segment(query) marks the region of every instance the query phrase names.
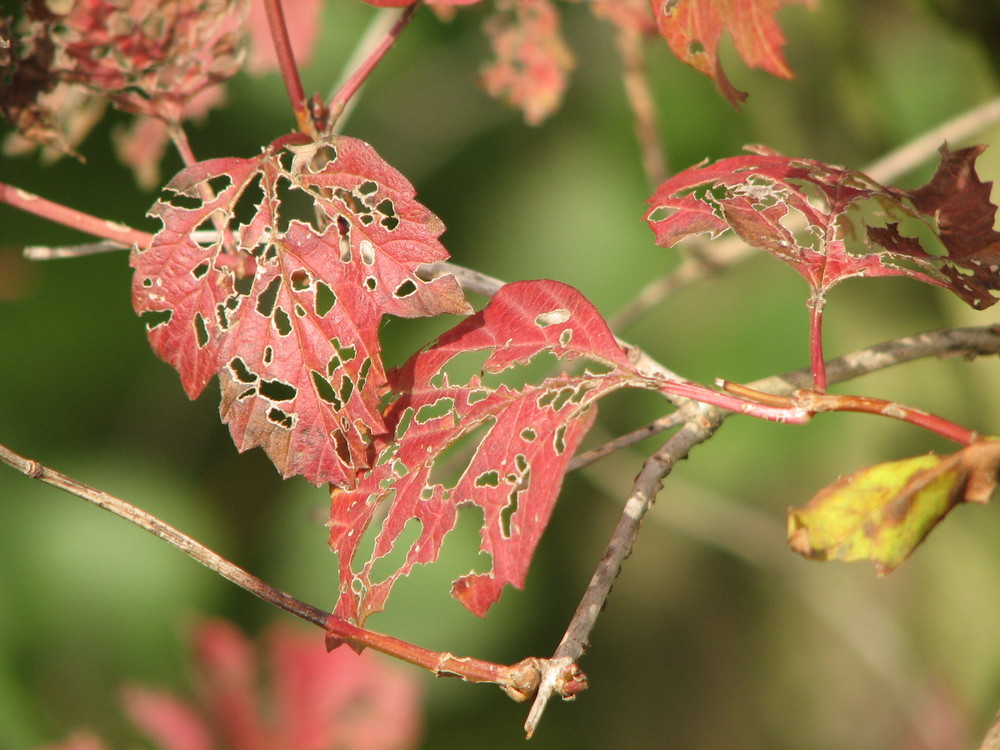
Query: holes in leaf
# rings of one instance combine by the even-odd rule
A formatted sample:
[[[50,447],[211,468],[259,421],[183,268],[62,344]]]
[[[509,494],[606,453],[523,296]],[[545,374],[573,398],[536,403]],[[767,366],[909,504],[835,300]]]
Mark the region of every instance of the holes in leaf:
[[[569,347],[573,337],[573,328],[567,328],[561,332],[559,338],[559,343],[561,347],[565,348]]]
[[[652,210],[648,215],[647,220],[651,222],[657,222],[665,220],[675,213],[676,209],[665,206],[658,206]]]
[[[534,429],[530,428],[525,428],[520,432],[520,437],[527,442],[533,442],[537,438],[537,434]]]
[[[319,372],[314,371],[310,371],[311,376],[315,390],[320,399],[332,405],[336,411],[343,408],[343,403],[333,387]]]
[[[341,201],[350,213],[357,214],[370,213],[361,199],[351,191],[343,188],[339,188],[334,191],[335,196]]]
[[[372,276],[368,276],[364,281],[365,286],[371,291],[375,291],[377,289],[378,283],[376,278]]]
[[[178,208],[192,210],[197,210],[204,204],[196,189],[192,186],[189,190],[191,192],[180,192],[167,188],[163,198],[159,202]],[[165,194],[169,191],[169,195]]]
[[[160,326],[169,323],[172,317],[172,310],[151,310],[143,312],[140,316],[140,318],[146,326],[147,330],[151,331]]]
[[[375,206],[375,210],[384,215],[380,222],[386,230],[391,231],[395,229],[400,223],[395,211],[393,202],[389,199],[385,199]]]
[[[274,349],[270,346],[266,346],[263,352],[262,361],[265,365],[270,364],[273,359]]]
[[[300,269],[293,272],[290,277],[290,284],[292,289],[299,292],[307,290],[311,284],[311,276],[307,271]]]
[[[294,308],[296,316],[301,318],[306,316],[306,312],[305,308],[298,304],[297,303]]]
[[[253,288],[255,277],[246,275],[237,275],[234,279],[233,283],[235,292],[240,296],[249,296]]]
[[[322,172],[329,164],[336,161],[338,157],[336,149],[332,145],[325,144],[318,147],[310,159],[307,169],[314,174]]]
[[[374,194],[378,189],[378,184],[373,181],[369,180],[362,183],[358,186],[357,190],[361,195],[366,196]]]
[[[342,363],[346,363],[352,361],[357,355],[356,347],[349,345],[342,345],[339,339],[333,339],[331,343],[337,355],[328,362],[328,375],[332,375],[335,370],[340,367]]]
[[[293,329],[290,317],[288,315],[283,308],[278,307],[275,311],[273,317],[273,323],[280,336],[284,337],[289,335]]]
[[[538,315],[535,319],[535,323],[538,327],[543,328],[556,324],[566,323],[570,317],[570,312],[565,309],[557,309]]]
[[[279,427],[290,430],[294,425],[295,420],[293,415],[286,414],[285,412],[275,407],[267,411],[267,420]]]
[[[204,277],[207,273],[210,267],[208,263],[201,263],[192,270],[192,276],[196,279],[200,279]]]
[[[366,358],[363,362],[359,370],[359,374],[357,382],[357,388],[359,392],[363,392],[364,390],[368,375],[371,369],[373,363],[371,358]]]
[[[351,247],[350,236],[350,224],[347,218],[339,214],[336,220],[337,230],[340,237],[339,243],[340,255],[340,260],[345,263],[351,262],[353,256]]]
[[[486,361],[492,352],[488,349],[477,350],[460,352],[450,359],[430,378],[430,385],[435,388],[441,388],[448,384],[467,384],[473,376],[481,374]],[[471,404],[484,399],[488,397],[489,393],[487,389],[481,389],[469,394],[467,403]]]
[[[566,449],[565,436],[566,430],[566,426],[562,425],[555,430],[553,436],[553,447],[557,455],[562,455]]]
[[[431,404],[426,404],[418,408],[415,418],[418,424],[424,424],[428,422],[445,416],[454,411],[454,402],[453,398],[443,397],[438,399]]]
[[[409,296],[413,294],[418,290],[414,282],[410,280],[406,280],[394,291],[393,295],[397,298],[401,298]]]
[[[205,319],[199,311],[194,317],[194,322],[197,344],[199,348],[204,348],[208,343],[210,338]]]
[[[297,389],[293,386],[278,380],[261,380],[259,387],[259,391],[261,396],[275,402],[282,401],[291,401],[297,396]]]
[[[216,308],[217,314],[217,321],[220,328],[224,331],[228,330],[231,322],[231,314],[239,305],[240,296],[233,296],[226,299],[223,303],[219,303]]]
[[[413,422],[414,410],[411,408],[406,408],[396,424],[395,436],[397,441],[401,440],[405,437],[406,433]]]
[[[374,264],[375,258],[375,248],[371,241],[365,239],[360,242],[359,247],[359,252],[361,260],[364,265],[371,266]]]
[[[504,539],[510,539],[512,530],[512,519],[514,515],[518,510],[520,490],[514,490],[508,494],[508,503],[501,509],[499,518],[501,526],[501,533]]]
[[[422,533],[423,526],[417,518],[410,518],[406,523],[397,537],[392,541],[390,550],[383,555],[373,561],[370,573],[370,580],[374,582],[381,582],[393,576],[403,567],[411,556],[416,557],[416,553],[413,548],[417,546]]]
[[[490,471],[484,472],[477,476],[474,481],[474,486],[479,487],[498,487],[500,481],[499,472],[492,470]]]
[[[244,362],[241,358],[237,357],[228,362],[228,367],[233,376],[239,381],[248,384],[254,383],[258,380],[258,376],[249,370]]]
[[[337,455],[343,464],[347,465],[351,465],[351,456],[349,444],[346,435],[340,430],[334,430],[331,434],[331,438],[334,444],[334,448]]]
[[[354,382],[346,375],[342,377],[341,383],[340,396],[343,403],[347,403],[349,401],[354,389]]]
[[[152,279],[147,277],[142,280],[142,285],[144,288],[148,288],[152,287],[153,283]]]
[[[326,316],[335,305],[337,301],[337,297],[333,291],[328,285],[321,281],[317,281],[315,295],[315,307],[316,315],[320,317]]]
[[[468,391],[466,400],[468,405],[473,405],[488,398],[489,394],[489,391],[485,389],[476,389]]]
[[[259,295],[256,309],[263,317],[271,317],[275,307],[276,302],[282,281],[282,277],[276,276]]]

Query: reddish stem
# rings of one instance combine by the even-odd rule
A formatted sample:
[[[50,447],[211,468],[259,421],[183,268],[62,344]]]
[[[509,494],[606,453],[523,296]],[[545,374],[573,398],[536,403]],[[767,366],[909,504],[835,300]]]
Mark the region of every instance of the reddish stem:
[[[118,223],[105,220],[48,200],[31,193],[4,183],[0,182],[0,201],[14,207],[89,234],[119,243],[126,247],[134,245],[145,247],[152,243],[153,235]]]
[[[825,393],[827,389],[826,365],[823,353],[822,328],[822,317],[825,300],[822,292],[814,289],[812,293],[808,304],[810,316],[810,358],[813,381],[813,390],[820,393]]]
[[[263,0],[279,66],[293,110],[296,119],[298,130],[315,138],[315,130],[309,112],[304,90],[291,46],[283,11],[281,0]]]
[[[397,40],[422,4],[422,0],[417,0],[404,9],[397,20],[381,41],[351,75],[332,98],[328,107],[329,116],[328,129],[332,128],[347,103],[351,99],[367,78],[371,72]]]
[[[849,411],[867,413],[889,417],[921,427],[962,445],[969,445],[978,439],[978,433],[941,417],[927,412],[886,400],[859,396],[824,394],[805,391],[794,394],[792,400],[795,405],[814,413],[834,411]]]
[[[660,386],[660,391],[761,419],[782,423],[799,424],[807,422],[811,417],[811,412],[793,403],[789,399],[770,401],[759,399],[748,400],[746,394],[734,395],[730,393],[718,391],[693,382],[677,380],[666,380]],[[717,384],[729,391],[732,384],[720,379]]]
[[[968,445],[978,440],[979,434],[934,414],[886,400],[861,396],[828,394],[805,390],[797,390],[790,396],[780,396],[762,392],[739,384],[719,380],[719,386],[740,399],[748,399],[764,408],[812,415],[821,412],[848,411],[867,413],[892,418],[921,427],[962,445]],[[741,409],[741,413],[757,414]]]

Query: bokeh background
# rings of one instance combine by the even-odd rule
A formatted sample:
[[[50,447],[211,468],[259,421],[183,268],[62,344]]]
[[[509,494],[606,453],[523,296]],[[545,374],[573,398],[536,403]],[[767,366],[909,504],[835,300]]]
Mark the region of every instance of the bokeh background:
[[[1000,702],[1000,515],[996,506],[959,508],[901,570],[879,581],[869,565],[812,564],[785,550],[784,513],[845,472],[947,446],[913,427],[859,415],[837,414],[794,428],[734,418],[671,475],[619,579],[582,662],[592,685],[575,703],[551,705],[531,748],[843,749],[976,747]],[[217,417],[217,388],[189,403],[173,370],[152,356],[131,306],[125,254],[38,263],[21,259],[23,245],[81,242],[80,234],[0,205],[0,443],[158,515],[276,586],[322,608],[336,602],[336,561],[325,544],[326,493],[298,479],[283,483],[260,450],[238,455]],[[449,227],[443,240],[456,261],[507,280],[553,277],[577,286],[609,317],[649,281],[677,266],[678,255],[656,247],[641,215],[651,190],[641,169],[610,26],[594,20],[584,4],[561,4],[567,38],[579,61],[562,110],[539,128],[526,127],[518,113],[484,95],[475,78],[490,50],[481,32],[487,8],[463,7],[449,23],[423,11],[372,76],[344,132],[369,141],[416,185],[419,196]],[[21,749],[56,741],[85,725],[117,747],[146,747],[119,711],[117,688],[126,680],[186,691],[186,629],[201,615],[223,615],[253,634],[287,615],[270,608],[139,530],[74,498],[0,467],[0,748]],[[813,12],[797,5],[781,12],[793,82],[748,70],[725,45],[726,71],[751,97],[740,114],[728,107],[708,80],[677,62],[662,41],[646,46],[664,142],[672,169],[736,154],[748,142],[856,168],[1000,92],[987,22],[962,29],[941,19],[930,4],[900,0],[822,0]],[[614,526],[634,474],[659,441],[651,440],[570,476],[523,591],[509,590],[483,622],[448,597],[449,582],[473,565],[478,538],[475,514],[464,515],[439,564],[406,578],[370,627],[436,649],[508,663],[553,652]],[[755,257],[671,297],[620,333],[692,380],[750,380],[807,364],[806,287],[796,274],[768,257]],[[827,352],[833,356],[889,338],[940,327],[996,323],[996,310],[975,314],[946,292],[902,280],[850,281],[832,292],[827,313]],[[115,115],[82,145],[88,161],[41,166],[36,157],[0,160],[0,179],[100,216],[153,230],[144,214],[154,200],[113,157],[108,134],[128,119]],[[1000,433],[1000,364],[995,359],[923,361],[833,388],[896,399],[986,432]],[[426,724],[422,748],[522,747],[524,712],[495,688],[424,676]],[[232,81],[228,105],[188,132],[198,157],[247,156],[294,125],[280,79],[274,74]],[[304,74],[307,91],[328,91],[375,10],[353,0],[329,0],[322,19],[321,42]],[[633,393],[615,395],[602,407],[594,441],[640,426],[664,412],[662,399]],[[389,320],[383,325],[387,359],[397,363],[452,322]],[[994,146],[978,162],[983,179],[1000,178],[1000,148]],[[934,169],[931,159],[896,182],[919,186]],[[954,146],[1000,142],[995,125]],[[171,155],[164,174],[180,167]]]

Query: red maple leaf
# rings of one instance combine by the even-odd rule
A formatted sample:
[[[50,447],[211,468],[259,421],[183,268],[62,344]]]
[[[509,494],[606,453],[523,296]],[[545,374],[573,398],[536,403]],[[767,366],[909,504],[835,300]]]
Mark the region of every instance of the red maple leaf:
[[[576,64],[560,33],[560,16],[554,5],[547,0],[501,0],[497,5],[497,12],[486,21],[485,29],[496,59],[484,67],[481,74],[482,85],[491,96],[501,98],[522,111],[526,122],[531,125],[538,125],[557,110],[561,104],[569,73]]]
[[[787,157],[761,147],[753,147],[753,155],[734,157],[689,168],[662,183],[649,202],[652,206],[646,217],[660,246],[669,247],[691,234],[708,233],[713,237],[732,227],[749,245],[761,248],[795,268],[808,282],[818,300],[836,283],[854,276],[905,276],[950,289],[970,304],[981,309],[997,301],[991,293],[1000,290],[1000,235],[991,229],[996,208],[989,203],[989,185],[979,181],[972,166],[981,146],[952,153],[943,148],[943,162],[930,184],[911,193],[881,185],[864,174],[810,160]],[[930,230],[945,249],[946,255],[930,253],[916,235],[922,229]],[[910,222],[910,235],[902,235],[899,222]],[[804,221],[804,228],[796,229],[796,221]]]
[[[813,6],[816,0],[651,0],[653,11],[660,33],[667,41],[675,55],[684,63],[712,78],[720,92],[731,104],[738,107],[746,98],[746,94],[734,88],[724,73],[718,55],[718,46],[723,30],[728,31],[740,56],[752,68],[760,68],[776,76],[791,78],[792,74],[781,52],[785,39],[774,16],[780,8],[794,2]]]
[[[369,466],[371,436],[387,432],[378,405],[387,382],[376,331],[383,314],[411,317],[470,311],[453,276],[424,281],[416,275],[417,267],[449,257],[437,239],[444,227],[436,216],[415,200],[412,185],[364,142],[337,136],[325,144],[290,145],[290,138],[274,143],[254,159],[225,158],[198,163],[180,172],[165,188],[174,197],[159,201],[150,212],[164,223],[149,247],[133,253],[133,303],[146,323],[153,351],[177,369],[189,398],[196,398],[215,373],[221,375],[221,412],[240,451],[262,445],[284,477],[300,473],[313,483],[350,484],[357,470]],[[294,218],[294,204],[308,221]],[[209,240],[200,239],[199,230],[209,230]]]
[[[386,410],[386,420],[395,430],[371,471],[361,477],[357,487],[332,491],[331,546],[340,560],[341,596],[334,614],[361,624],[367,616],[382,609],[394,582],[418,563],[433,563],[463,504],[479,505],[483,513],[481,551],[491,556],[492,570],[466,575],[456,581],[451,592],[467,608],[481,617],[498,598],[505,583],[522,587],[532,555],[552,512],[567,463],[595,417],[594,403],[598,398],[622,387],[661,388],[663,379],[637,372],[593,306],[575,289],[555,281],[528,281],[504,285],[483,311],[464,321],[390,375],[393,389],[402,394]],[[527,363],[543,351],[565,360],[581,357],[604,366],[604,372],[563,373],[519,388],[489,383],[496,374]],[[436,477],[437,461],[459,440],[474,433],[477,442],[468,465],[456,482],[447,484]],[[413,518],[420,522],[420,535],[412,544],[401,567],[381,580],[373,580],[373,565],[393,549],[404,527]],[[488,352],[480,374],[454,384],[448,368],[473,352]],[[386,512],[370,559],[355,570],[355,557],[366,530],[380,512]]]

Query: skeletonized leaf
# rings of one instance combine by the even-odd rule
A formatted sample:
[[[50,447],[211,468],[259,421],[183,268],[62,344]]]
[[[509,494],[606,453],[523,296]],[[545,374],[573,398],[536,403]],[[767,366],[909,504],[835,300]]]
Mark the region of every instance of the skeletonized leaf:
[[[449,331],[391,375],[392,387],[402,395],[386,410],[386,422],[394,428],[393,440],[386,442],[375,466],[353,488],[332,491],[331,545],[340,560],[341,596],[334,614],[361,624],[369,615],[382,609],[393,583],[418,563],[433,563],[448,532],[454,527],[459,505],[477,505],[483,512],[481,551],[488,554],[492,564],[487,572],[472,572],[456,581],[451,593],[471,611],[482,617],[508,583],[521,588],[536,546],[552,512],[566,465],[595,416],[594,403],[600,396],[625,386],[656,388],[659,381],[636,372],[595,309],[573,288],[555,281],[516,282],[503,287],[484,310]],[[606,368],[602,373],[562,374],[517,388],[487,382],[493,375],[523,365],[544,351],[564,360],[583,357]],[[478,442],[461,476],[453,483],[437,478],[443,454],[460,439],[474,433]],[[374,565],[392,551],[410,519],[419,521],[419,533],[400,568],[380,578],[373,574]],[[454,384],[447,368],[472,352],[489,352],[479,374]],[[370,561],[355,561],[362,537],[374,518],[385,513]]]
[[[779,9],[794,2],[813,6],[815,0],[653,0],[652,6],[659,30],[679,60],[712,78],[721,94],[736,108],[745,100],[746,94],[734,88],[724,73],[718,55],[718,47],[723,31],[728,31],[738,52],[746,64],[752,68],[760,68],[776,76],[791,78],[792,74],[781,52],[785,40],[775,17]]]
[[[794,551],[812,559],[851,561],[868,558],[874,562],[879,575],[889,574],[904,561],[953,507],[962,502],[988,503],[1000,478],[1000,440],[994,438],[977,442],[949,456],[927,455],[876,465],[842,478],[816,495],[803,509],[789,511],[788,522],[789,544]]]
[[[246,0],[77,0],[53,31],[59,75],[64,80],[78,83],[114,101],[116,105],[130,112],[153,116],[169,122],[179,122],[189,99],[208,86],[224,81],[237,72],[242,61],[242,26],[246,11]]]
[[[971,165],[979,150],[964,150],[956,157],[947,152],[938,174],[927,187],[910,193],[881,185],[862,173],[811,160],[786,157],[763,147],[752,147],[753,155],[725,158],[713,164],[703,163],[682,171],[661,184],[649,202],[652,207],[646,217],[660,246],[669,247],[690,235],[707,233],[714,238],[730,227],[750,245],[763,249],[795,268],[820,296],[839,281],[856,276],[904,276],[951,289],[970,304],[982,307],[997,301],[990,293],[1000,289],[1000,261],[996,233],[992,233],[993,208]],[[987,218],[976,220],[975,229],[964,228],[963,219],[970,210],[982,212]],[[947,254],[935,254],[924,248],[925,243],[934,251],[943,247]],[[906,221],[909,235],[902,235],[901,224]]]
[[[449,257],[437,239],[444,227],[436,216],[415,200],[412,185],[363,141],[338,136],[327,143],[298,145],[277,142],[252,159],[225,158],[198,163],[177,174],[151,212],[164,223],[151,245],[132,254],[134,308],[145,321],[153,350],[178,370],[189,398],[196,398],[215,374],[221,376],[221,412],[240,451],[262,445],[283,476],[301,474],[314,483],[349,484],[357,471],[370,465],[372,436],[387,432],[378,404],[386,384],[377,332],[383,314],[411,317],[470,311],[453,276],[426,282],[416,276],[417,267]],[[200,229],[215,238],[201,241]]]

